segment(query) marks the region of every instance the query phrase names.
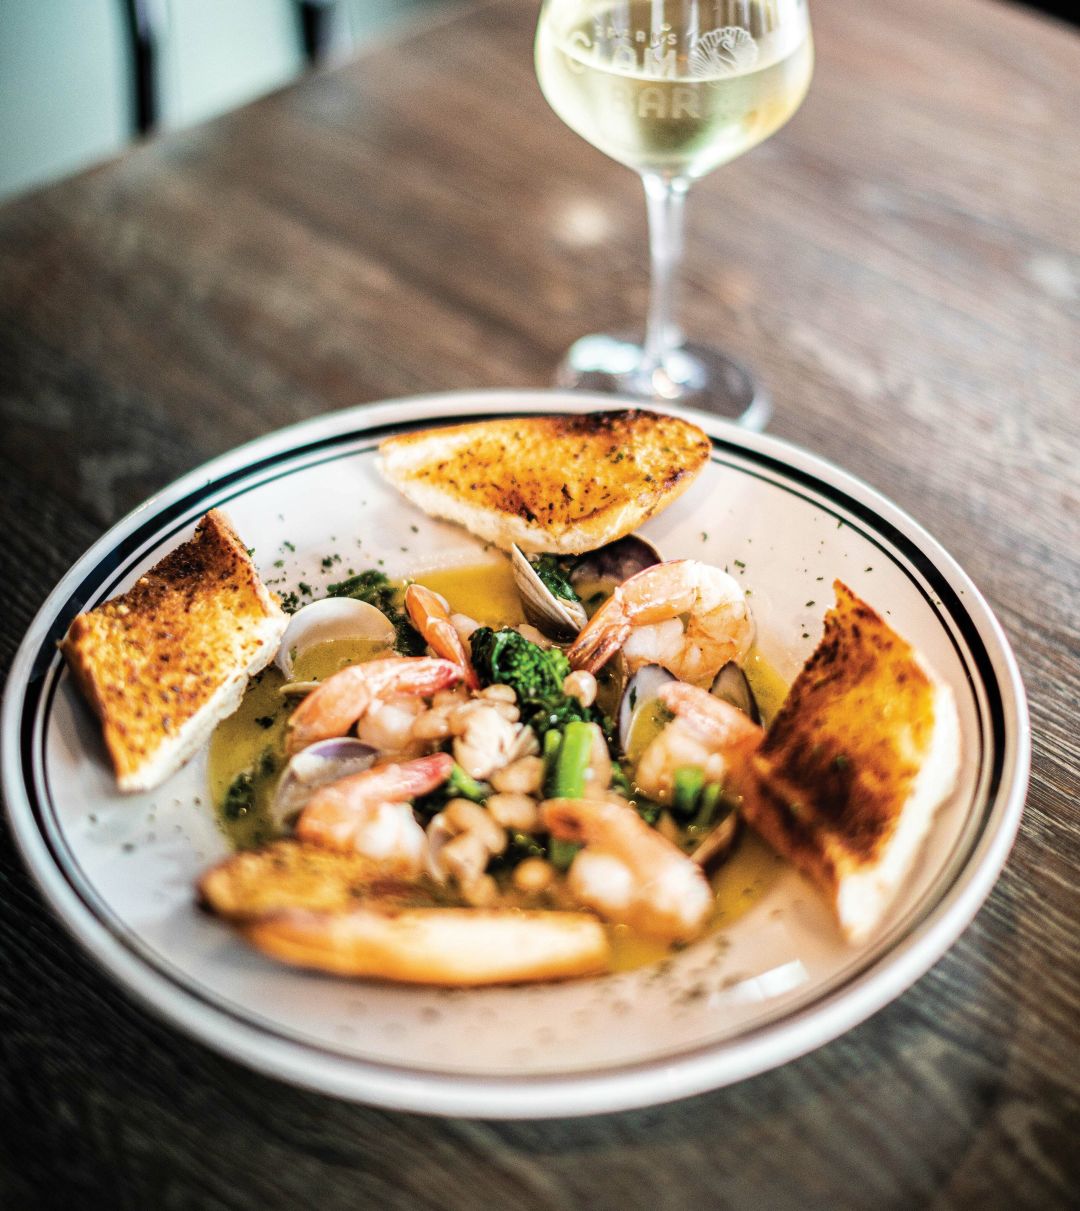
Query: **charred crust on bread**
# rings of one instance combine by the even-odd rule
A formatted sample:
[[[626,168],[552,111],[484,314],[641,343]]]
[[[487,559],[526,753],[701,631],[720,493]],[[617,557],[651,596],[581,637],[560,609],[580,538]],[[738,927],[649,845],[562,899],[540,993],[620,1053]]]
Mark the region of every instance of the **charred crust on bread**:
[[[828,895],[843,933],[851,942],[865,940],[878,922],[917,855],[934,812],[955,788],[960,756],[959,724],[952,692],[929,669],[909,643],[840,581],[835,581],[836,605],[826,616],[822,640],[798,676],[747,769],[742,805],[743,815],[776,850],[807,875]]]
[[[123,594],[75,617],[60,647],[79,686],[101,720],[104,741],[122,789],[148,789],[190,755],[190,727],[205,726],[216,704],[229,705],[220,695],[232,685],[240,693],[248,675],[264,666],[272,657],[286,620],[275,597],[265,589],[245,547],[222,514],[212,510],[198,523],[193,538],[166,555]],[[176,749],[178,762],[168,755]]]
[[[585,414],[532,416],[477,422],[392,437],[380,445],[380,468],[389,481],[426,512],[458,522],[505,550],[515,541],[528,550],[585,551],[622,536],[668,505],[688,486],[705,465],[711,446],[703,431],[679,418],[634,409]]]
[[[760,780],[789,845],[802,847],[805,838],[824,826],[847,854],[857,864],[873,863],[890,840],[919,769],[934,723],[934,686],[907,642],[891,630],[879,615],[841,582],[834,583],[838,603],[826,616],[822,640],[792,686],[754,761]]]

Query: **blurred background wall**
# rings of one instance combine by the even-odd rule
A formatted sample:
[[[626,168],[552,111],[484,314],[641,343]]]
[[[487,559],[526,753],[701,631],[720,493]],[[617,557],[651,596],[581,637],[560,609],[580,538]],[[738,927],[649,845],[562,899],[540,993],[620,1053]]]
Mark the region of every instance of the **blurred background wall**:
[[[453,6],[454,0],[0,0],[0,199],[67,174],[121,151],[136,136],[201,121],[285,84],[311,65],[347,57],[373,38],[389,36],[425,8]]]
[[[200,121],[281,86],[313,64],[347,57],[373,38],[388,36],[426,7],[450,7],[464,0],[0,0],[0,199],[60,177],[121,151],[135,137]],[[1032,5],[1075,22],[1080,0],[1031,0]]]

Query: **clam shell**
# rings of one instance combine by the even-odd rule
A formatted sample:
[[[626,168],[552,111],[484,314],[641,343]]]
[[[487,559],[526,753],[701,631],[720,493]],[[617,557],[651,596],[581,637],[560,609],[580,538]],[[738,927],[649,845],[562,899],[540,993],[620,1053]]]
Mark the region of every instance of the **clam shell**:
[[[757,703],[745,674],[738,664],[730,660],[718,671],[710,689],[710,693],[740,710],[750,718],[753,723],[761,725],[761,716]]]
[[[658,665],[644,665],[629,678],[621,696],[618,714],[618,728],[620,749],[625,753],[628,749],[635,717],[642,707],[656,698],[659,690],[663,685],[676,680],[670,672]]]
[[[627,535],[581,556],[575,564],[569,579],[575,587],[585,583],[602,585],[608,593],[635,574],[662,561],[661,555],[652,544],[636,535]]]
[[[573,639],[585,625],[587,618],[584,608],[577,602],[571,602],[555,597],[543,583],[523,551],[516,544],[511,547],[511,560],[514,579],[527,620],[550,638],[561,640]]]
[[[741,822],[736,811],[732,810],[713,828],[691,855],[692,860],[703,869],[715,865],[729,853],[738,835]]]
[[[277,666],[289,681],[294,677],[293,663],[299,653],[316,644],[341,639],[366,640],[385,643],[388,647],[393,645],[395,638],[394,626],[387,616],[368,603],[348,598],[326,598],[306,605],[293,614],[285,631],[275,661]]]
[[[317,742],[305,748],[291,758],[278,784],[271,807],[271,814],[278,827],[283,827],[290,818],[303,808],[317,788],[366,770],[371,767],[378,755],[377,750],[352,737],[340,737]]]

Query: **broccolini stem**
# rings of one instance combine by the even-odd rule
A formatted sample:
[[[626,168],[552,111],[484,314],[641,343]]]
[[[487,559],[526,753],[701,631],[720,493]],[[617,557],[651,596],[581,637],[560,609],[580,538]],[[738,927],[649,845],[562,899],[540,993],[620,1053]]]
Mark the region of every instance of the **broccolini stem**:
[[[579,798],[583,795],[586,777],[592,750],[594,733],[592,725],[583,721],[571,721],[566,724],[552,770],[550,779],[549,796],[555,798]]]
[[[676,769],[674,775],[674,800],[673,807],[676,814],[685,818],[693,814],[704,785],[704,771],[700,765],[687,765]]]

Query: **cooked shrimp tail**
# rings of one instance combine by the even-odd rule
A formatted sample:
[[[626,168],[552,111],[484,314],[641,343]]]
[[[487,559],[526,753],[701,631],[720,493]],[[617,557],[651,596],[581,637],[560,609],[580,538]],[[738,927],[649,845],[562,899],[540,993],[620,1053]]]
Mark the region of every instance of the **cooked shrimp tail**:
[[[441,596],[423,585],[414,582],[407,587],[404,598],[404,604],[411,620],[431,649],[439,655],[459,665],[464,671],[464,682],[470,690],[479,689],[479,682],[472,665],[470,655],[451,619],[448,604]]]
[[[415,874],[424,868],[427,857],[427,837],[413,815],[410,801],[442,784],[450,775],[454,762],[448,753],[437,753],[413,761],[376,767],[319,788],[303,809],[297,822],[296,833],[301,840],[382,860],[397,873]]]
[[[652,565],[623,582],[597,611],[566,653],[573,667],[595,673],[621,648],[630,673],[648,662],[660,664],[684,681],[701,682],[711,679],[726,662],[743,658],[752,641],[754,629],[746,599],[738,583],[724,571],[694,560],[681,560]]]
[[[316,741],[345,735],[375,702],[394,695],[415,695],[427,697],[460,681],[464,675],[462,666],[449,660],[425,657],[390,657],[351,666],[331,676],[304,699],[289,720],[286,741],[286,751],[292,755]]]

